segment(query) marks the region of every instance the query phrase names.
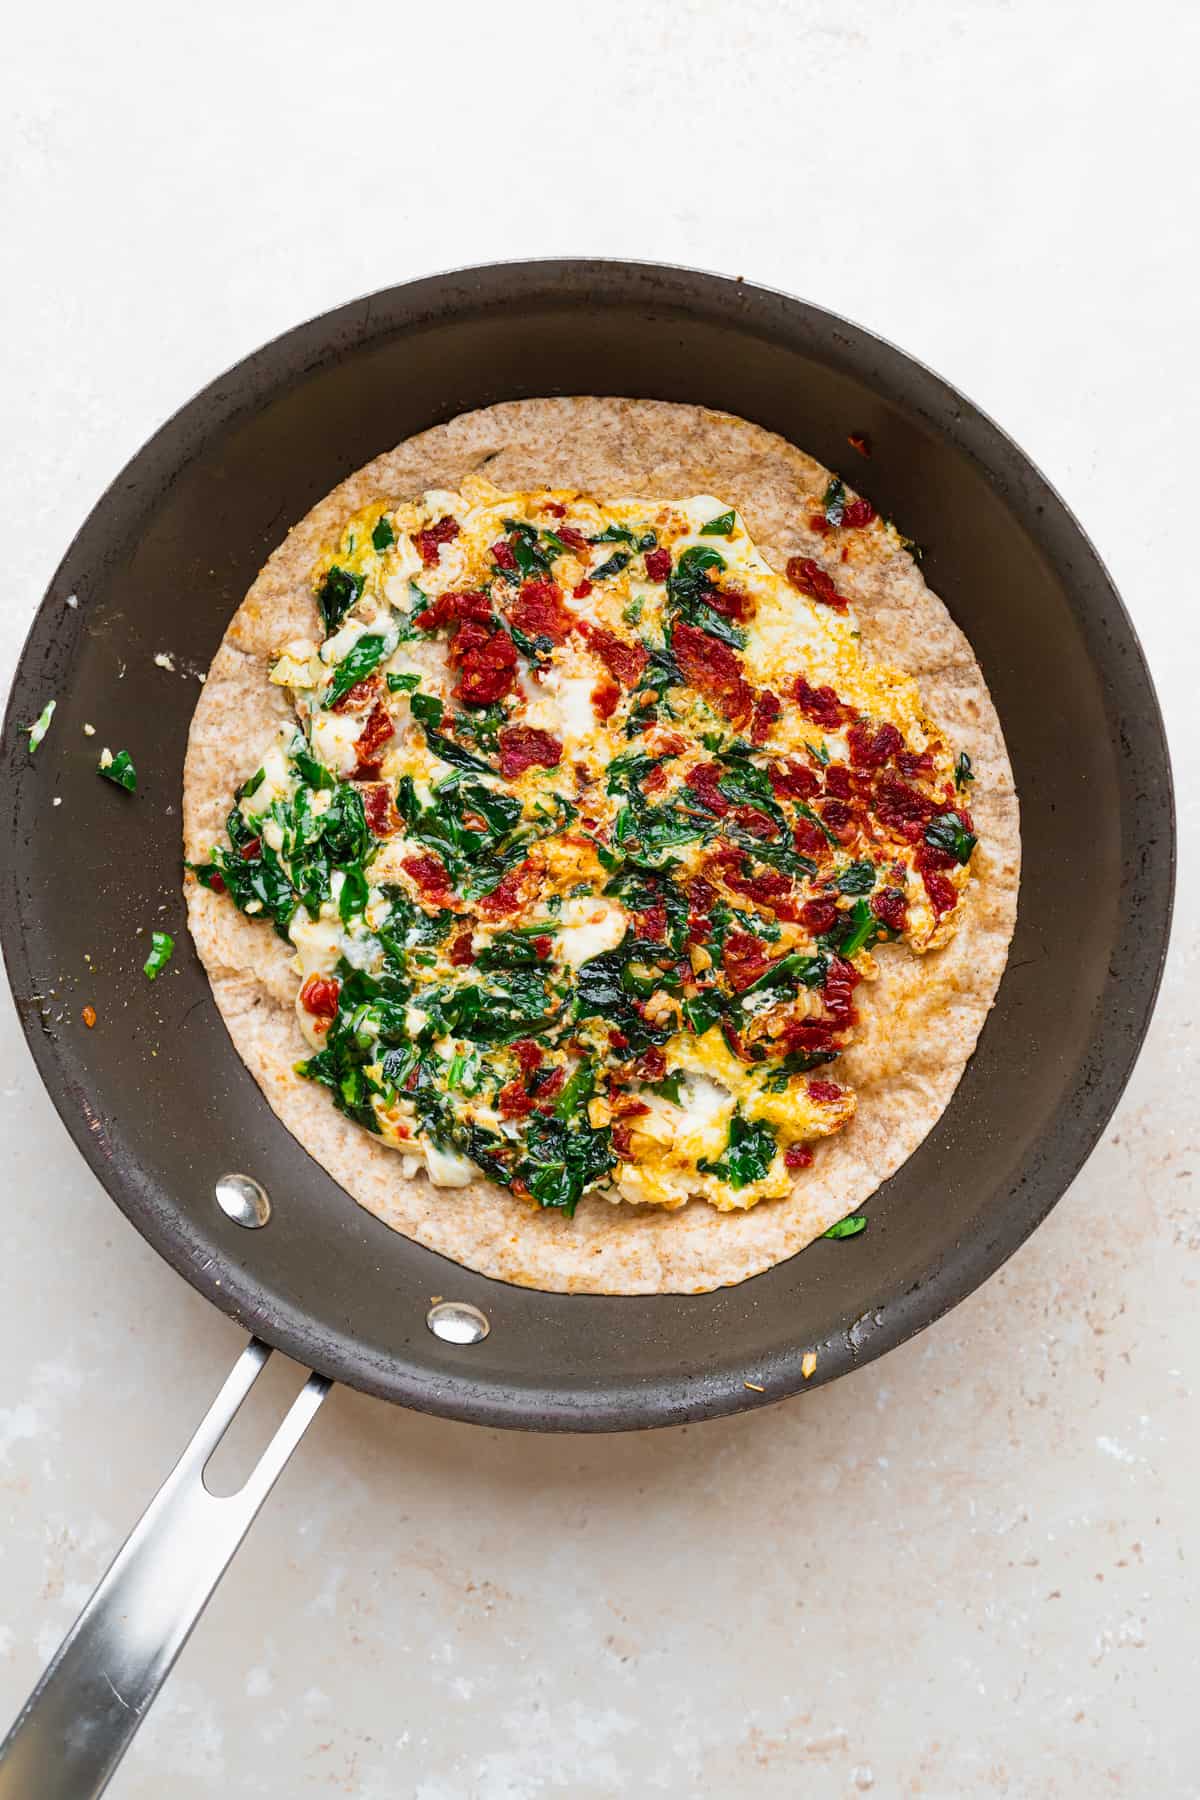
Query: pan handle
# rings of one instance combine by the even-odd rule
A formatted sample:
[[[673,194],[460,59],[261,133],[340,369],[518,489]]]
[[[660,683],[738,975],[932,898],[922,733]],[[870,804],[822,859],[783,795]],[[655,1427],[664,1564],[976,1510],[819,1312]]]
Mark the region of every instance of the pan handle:
[[[112,1563],[0,1747],[0,1800],[91,1800],[103,1792],[227,1566],[332,1384],[312,1373],[243,1487],[233,1495],[218,1498],[204,1485],[204,1469],[271,1354],[269,1346],[252,1337],[184,1453]]]

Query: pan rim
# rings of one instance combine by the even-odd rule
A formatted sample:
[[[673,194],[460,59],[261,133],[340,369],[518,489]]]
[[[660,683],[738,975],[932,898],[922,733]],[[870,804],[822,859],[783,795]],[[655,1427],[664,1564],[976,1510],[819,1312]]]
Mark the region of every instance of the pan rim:
[[[33,972],[18,966],[25,947],[15,858],[5,859],[0,874],[0,929],[7,972],[25,1037],[52,1102],[90,1167],[132,1224],[179,1273],[223,1311],[293,1357],[339,1380],[413,1408],[495,1426],[595,1430],[669,1424],[725,1414],[805,1390],[878,1356],[931,1323],[989,1278],[1034,1230],[1071,1185],[1102,1134],[1133,1069],[1150,1023],[1169,947],[1176,864],[1176,825],[1171,765],[1161,713],[1141,642],[1109,572],[1078,519],[1049,480],[1009,434],[953,384],[880,334],[782,290],[684,266],[598,258],[538,258],[454,268],[363,295],[281,332],[203,386],[164,421],[105,488],[66,548],[31,623],[14,670],[5,721],[10,760],[21,690],[39,626],[69,564],[115,494],[130,486],[169,433],[223,389],[234,389],[233,402],[219,414],[221,426],[252,409],[272,384],[269,365],[306,333],[324,332],[323,363],[337,344],[338,329],[362,310],[369,325],[371,305],[405,296],[412,305],[456,283],[509,280],[504,299],[511,303],[520,280],[608,274],[628,281],[673,279],[678,285],[739,292],[751,304],[797,308],[922,376],[962,425],[981,435],[1033,485],[1087,560],[1126,644],[1148,705],[1142,723],[1147,758],[1165,777],[1165,843],[1145,884],[1158,954],[1146,961],[1135,992],[1138,1021],[1090,1088],[1069,1155],[1060,1155],[1049,1190],[1019,1209],[1011,1204],[986,1248],[973,1244],[971,1270],[963,1280],[960,1250],[948,1252],[919,1287],[889,1304],[885,1323],[850,1355],[834,1344],[809,1382],[802,1374],[800,1343],[765,1371],[764,1395],[744,1390],[744,1366],[706,1367],[691,1396],[683,1380],[668,1397],[659,1385],[628,1382],[581,1406],[567,1389],[555,1396],[538,1389],[535,1417],[525,1390],[473,1375],[466,1358],[459,1374],[445,1376],[389,1358],[372,1362],[348,1334],[326,1333],[314,1356],[312,1321],[298,1310],[276,1305],[267,1316],[256,1304],[256,1288],[198,1268],[180,1237],[165,1230],[162,1209],[142,1189],[136,1171],[117,1170],[104,1155],[77,1096],[65,1084],[52,1040],[20,997],[18,982]],[[961,436],[933,417],[927,421],[963,455],[994,473]],[[625,1305],[665,1306],[681,1296],[622,1296]],[[1126,911],[1136,876],[1123,871],[1121,907]],[[578,1306],[602,1298],[576,1294]]]

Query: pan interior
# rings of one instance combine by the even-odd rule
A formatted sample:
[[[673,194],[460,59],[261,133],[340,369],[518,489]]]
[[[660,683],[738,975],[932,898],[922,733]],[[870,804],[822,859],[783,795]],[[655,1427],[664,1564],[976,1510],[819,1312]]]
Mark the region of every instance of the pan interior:
[[[494,1423],[589,1430],[674,1421],[736,1409],[801,1387],[803,1353],[816,1349],[818,1381],[895,1344],[979,1285],[1045,1215],[1095,1142],[1129,1072],[1153,1003],[1169,922],[1173,852],[1170,775],[1157,707],[1136,639],[1102,568],[1065,508],[1016,448],[954,391],[881,341],[813,307],[718,278],[633,264],[547,263],[468,271],[395,289],[298,328],[202,392],[148,444],[98,505],[56,574],[20,661],[5,734],[13,852],[0,879],[0,922],[15,995],[35,1055],[63,1117],[109,1191],[145,1235],[195,1286],[262,1336],[325,1373],[406,1404]],[[684,400],[734,412],[781,433],[832,467],[848,467],[847,434],[866,433],[874,453],[860,484],[927,549],[926,574],[974,646],[1001,716],[1022,803],[1023,881],[1019,922],[997,1004],[951,1107],[922,1147],[870,1202],[871,1229],[850,1243],[824,1242],[741,1286],[689,1299],[556,1296],[489,1282],[399,1237],[351,1202],[278,1124],[229,1044],[183,924],[178,843],[181,768],[197,682],[255,573],[290,524],[352,469],[424,427],[501,399],[567,392]],[[213,1185],[231,1168],[258,1178],[272,1199],[268,1225],[249,1233],[217,1206]],[[87,721],[132,753],[140,776],[137,802],[97,779]],[[478,1307],[491,1329],[469,1342],[433,1334],[425,1321],[435,1296]],[[153,985],[141,973],[152,928],[175,934],[174,962]],[[57,696],[53,731],[32,760],[17,729]],[[85,1002],[99,1015],[92,1032],[78,1022]]]

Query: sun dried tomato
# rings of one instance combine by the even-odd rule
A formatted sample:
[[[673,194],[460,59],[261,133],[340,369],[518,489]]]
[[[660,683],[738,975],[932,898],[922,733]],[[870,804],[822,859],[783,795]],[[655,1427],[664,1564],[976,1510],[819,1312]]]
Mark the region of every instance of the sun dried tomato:
[[[777,908],[781,900],[792,893],[792,885],[789,877],[780,871],[766,870],[748,876],[735,870],[727,870],[724,876],[727,886],[735,892],[741,893],[773,909]]]
[[[807,1091],[810,1098],[820,1104],[831,1104],[843,1099],[844,1090],[835,1083],[818,1079],[807,1082]]]
[[[826,768],[824,776],[824,785],[826,793],[839,799],[847,800],[852,796],[850,769],[845,764],[831,764]]]
[[[515,778],[531,767],[554,768],[561,762],[563,747],[559,739],[542,729],[526,726],[517,725],[502,728],[498,735],[501,775],[507,779]]]
[[[611,717],[620,701],[622,691],[620,685],[605,673],[600,676],[594,684],[592,696],[592,705],[598,719],[605,723]]]
[[[512,691],[517,679],[517,653],[513,641],[506,632],[499,630],[492,634],[485,644],[472,648],[462,660],[456,692],[466,705],[481,706],[495,703]]]
[[[452,966],[466,966],[472,964],[475,959],[472,941],[472,931],[468,928],[457,933],[449,948],[448,959]]]
[[[742,675],[742,663],[736,652],[707,633],[680,620],[674,626],[672,644],[677,662],[685,679],[708,699],[735,725],[743,725],[750,717],[754,702],[754,692]]]
[[[852,965],[839,957],[833,960],[821,992],[829,1019],[836,1029],[842,1030],[847,1029],[856,1022],[856,1013],[852,1003],[852,994],[860,979],[859,975]]]
[[[771,764],[767,771],[775,794],[807,800],[815,796],[821,784],[814,772],[794,758]]]
[[[585,578],[578,583],[572,590],[573,597],[577,599],[582,599],[586,598],[593,592],[594,584],[589,580]]]
[[[840,700],[833,688],[827,685],[813,689],[804,677],[798,677],[792,688],[791,696],[803,714],[827,730],[834,731],[851,715],[851,709]]]
[[[471,619],[485,625],[491,622],[492,614],[491,601],[486,594],[478,590],[451,590],[437,596],[430,605],[414,616],[414,624],[426,631],[445,626],[455,626]]]
[[[743,931],[731,931],[726,938],[722,958],[722,965],[735,992],[742,992],[763,974],[770,964],[761,940]]]
[[[793,842],[798,852],[804,856],[820,858],[826,853],[829,847],[825,835],[816,824],[805,818],[801,818],[793,828]]]
[[[590,561],[591,553],[591,548],[585,536],[576,528],[567,526],[557,528],[556,535],[586,564]]]
[[[523,1078],[527,1080],[541,1065],[543,1060],[543,1051],[533,1040],[518,1040],[511,1047],[520,1067]]]
[[[877,782],[872,806],[876,816],[885,827],[915,843],[922,835],[925,824],[936,810],[935,803],[918,791],[885,772]]]
[[[930,871],[947,871],[957,866],[957,859],[953,854],[933,845],[922,843],[918,848],[915,859],[916,867],[922,875]]]
[[[646,573],[649,580],[656,583],[666,582],[671,572],[672,562],[670,551],[664,548],[657,548],[646,552],[644,557]]]
[[[490,548],[490,554],[497,567],[505,571],[515,571],[517,567],[517,562],[512,546],[504,538],[494,543]]]
[[[754,836],[768,839],[773,837],[776,829],[775,822],[763,811],[753,806],[745,805],[736,808],[733,815],[737,824]]]
[[[394,726],[388,710],[382,702],[377,699],[355,743],[355,754],[358,774],[367,777],[377,776],[379,772],[378,752],[394,735]]]
[[[506,915],[518,910],[523,903],[526,888],[530,885],[537,872],[536,865],[527,859],[507,873],[498,885],[480,901],[480,911],[491,916]]]
[[[956,888],[945,876],[936,872],[923,872],[922,878],[934,913],[939,919],[957,905],[958,895]]]
[[[579,624],[579,628],[589,649],[596,655],[608,671],[624,686],[634,686],[639,679],[649,659],[642,645],[629,643],[610,630],[583,619]]]
[[[611,1135],[613,1148],[619,1158],[623,1160],[631,1160],[633,1155],[632,1139],[630,1126],[618,1123],[612,1127]]]
[[[906,919],[907,898],[901,890],[889,887],[880,890],[873,894],[870,901],[871,910],[880,921],[894,931],[899,932],[903,931]]]
[[[801,921],[813,936],[819,936],[832,930],[838,919],[838,908],[833,900],[826,898],[818,898],[807,902],[802,908]]]
[[[401,865],[425,898],[439,905],[452,894],[448,872],[439,858],[431,854],[420,854],[403,860]]]
[[[627,1048],[629,1043],[628,1036],[616,1028],[610,1028],[609,1035],[609,1043],[611,1047],[620,1050]]]
[[[661,763],[656,763],[647,772],[641,782],[641,791],[648,795],[659,792],[667,786],[668,776]]]
[[[877,517],[876,510],[870,501],[861,497],[847,503],[843,509],[842,524],[844,528],[861,528],[871,523]]]
[[[261,855],[261,839],[257,836],[253,836],[242,845],[239,850],[239,857],[245,861],[251,861],[259,859]]]
[[[401,821],[394,804],[392,784],[384,781],[366,780],[355,784],[361,798],[367,825],[373,835],[379,837],[387,836],[398,830]]]
[[[219,871],[214,871],[208,878],[208,886],[213,892],[223,893],[227,891],[226,884],[223,877]]]
[[[552,581],[528,581],[523,584],[508,610],[508,616],[515,627],[529,637],[546,636],[555,644],[563,643],[576,622],[569,609],[564,606],[560,585]]]
[[[756,699],[750,734],[751,742],[757,746],[766,742],[776,721],[780,716],[782,708],[779,698],[769,690],[762,690]]]
[[[916,778],[929,778],[933,771],[933,756],[931,750],[927,749],[919,753],[906,749],[902,749],[896,753],[894,760],[899,773],[909,780]]]
[[[839,1047],[835,1042],[834,1033],[835,1027],[828,1021],[807,1018],[802,1020],[792,1019],[785,1022],[779,1041],[780,1046],[785,1054],[803,1053],[809,1055],[836,1052]]]
[[[461,528],[457,520],[450,516],[444,516],[432,526],[413,534],[413,542],[419,553],[425,567],[432,567],[437,564],[442,546],[458,537]]]
[[[708,913],[717,899],[716,891],[708,881],[702,877],[697,877],[691,883],[688,889],[689,904],[694,911]]]
[[[709,587],[705,595],[706,602],[714,611],[734,621],[739,621],[747,618],[753,609],[753,603],[750,597],[742,590],[732,587]]]
[[[821,813],[826,824],[836,831],[848,825],[853,817],[853,810],[849,803],[839,798],[832,798],[822,803]]]
[[[517,1118],[525,1116],[532,1112],[535,1102],[519,1079],[515,1079],[501,1089],[497,1097],[497,1109],[501,1116],[507,1118]]]
[[[645,1050],[634,1065],[635,1073],[639,1079],[651,1083],[661,1081],[666,1074],[666,1060],[663,1051],[654,1045]]]
[[[386,690],[383,678],[379,673],[375,672],[354,685],[329,708],[330,712],[341,713],[366,711],[378,700],[382,697]]]
[[[491,625],[469,620],[455,627],[447,650],[448,660],[452,667],[459,667],[471,653],[482,649],[488,645],[492,636]]]
[[[533,1088],[536,1105],[539,1111],[552,1112],[554,1101],[566,1083],[566,1070],[560,1066],[544,1072],[536,1078]]]
[[[665,940],[667,932],[667,916],[665,907],[657,905],[647,908],[638,914],[638,932],[641,937],[658,942]]]
[[[883,723],[873,733],[869,725],[860,720],[850,726],[847,737],[851,761],[856,769],[880,769],[903,748],[903,736],[892,723]]]
[[[720,764],[711,761],[697,765],[685,775],[685,785],[701,802],[707,810],[720,818],[729,812],[731,803],[720,790],[719,781],[724,772]]]
[[[313,973],[307,978],[300,991],[300,1003],[313,1018],[331,1020],[337,1015],[341,985],[337,979]]]
[[[794,1171],[810,1167],[813,1162],[813,1152],[807,1144],[797,1143],[789,1146],[785,1152],[784,1161],[787,1169]]]
[[[845,611],[848,605],[846,598],[838,593],[831,577],[811,558],[792,557],[786,565],[786,574],[789,581],[801,591],[819,603],[839,611]]]
[[[541,503],[541,508],[555,518],[562,519],[565,515],[567,508],[561,503],[545,498]]]
[[[684,753],[688,747],[688,740],[678,733],[667,731],[655,731],[648,747],[653,754],[665,757],[675,757]]]
[[[553,939],[548,936],[538,936],[533,939],[533,946],[535,954],[539,961],[546,961],[550,956],[553,949]]]

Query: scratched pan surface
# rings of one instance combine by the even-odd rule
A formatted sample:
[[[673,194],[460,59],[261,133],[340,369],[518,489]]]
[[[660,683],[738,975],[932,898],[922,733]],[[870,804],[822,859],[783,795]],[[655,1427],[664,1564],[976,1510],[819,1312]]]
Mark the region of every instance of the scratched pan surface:
[[[404,1405],[490,1424],[548,1429],[617,1429],[713,1416],[800,1390],[804,1352],[817,1351],[815,1385],[881,1353],[932,1321],[988,1277],[1047,1214],[1095,1144],[1130,1072],[1152,1009],[1169,931],[1174,849],[1170,771],[1157,703],[1137,640],[1103,567],[1064,505],[1014,444],[947,384],[871,334],[790,297],[691,271],[607,262],[547,262],[466,270],[389,290],[302,325],[221,377],[166,424],[113,483],[70,547],[34,622],[16,677],[4,736],[9,823],[0,874],[0,927],[12,986],[33,1056],[66,1126],[112,1197],[153,1246],[204,1295],[261,1337],[323,1373]],[[997,1004],[951,1107],[922,1147],[869,1203],[870,1229],[853,1243],[826,1242],[740,1286],[696,1298],[567,1297],[519,1289],[472,1274],[391,1232],[351,1201],[278,1124],[230,1045],[187,935],[179,889],[180,776],[196,683],[152,662],[169,647],[181,671],[205,669],[243,592],[286,529],[348,473],[403,438],[464,411],[514,397],[578,393],[659,397],[727,409],[781,433],[831,466],[846,466],[848,431],[869,434],[874,459],[855,470],[877,505],[927,547],[927,574],[974,645],[1003,721],[1022,803],[1024,870],[1019,923]],[[275,1199],[267,1229],[242,1231],[214,1205],[213,1180],[228,1168],[256,1174]],[[477,1302],[491,1318],[491,1336],[472,1348],[439,1342],[424,1325],[431,1294]],[[95,777],[98,744],[131,749],[141,785],[134,801]],[[170,971],[152,986],[140,973],[149,943],[136,926],[170,928],[178,945]],[[32,760],[19,730],[53,694],[59,703],[50,734]],[[85,1002],[100,1015],[94,1031],[79,1024]]]

